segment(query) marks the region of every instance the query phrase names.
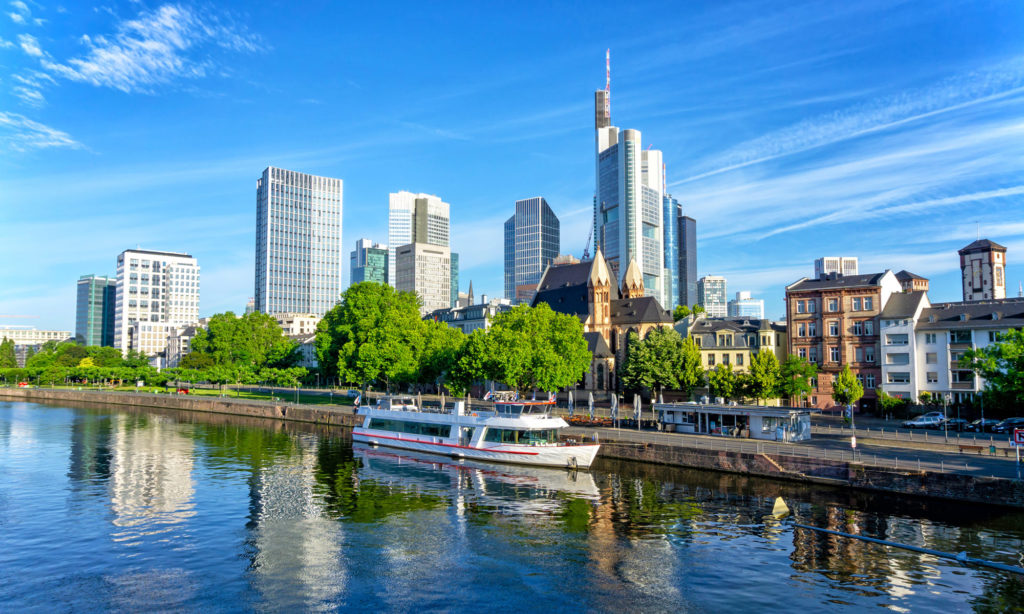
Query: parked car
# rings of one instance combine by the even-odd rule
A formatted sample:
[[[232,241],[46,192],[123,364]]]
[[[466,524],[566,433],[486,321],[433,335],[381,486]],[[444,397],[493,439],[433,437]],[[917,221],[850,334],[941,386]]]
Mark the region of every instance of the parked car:
[[[953,431],[964,431],[968,425],[968,421],[963,418],[948,418],[945,422],[939,424],[938,429],[945,429]]]
[[[976,419],[968,424],[966,427],[966,431],[977,432],[992,432],[992,428],[1000,421],[993,419]]]
[[[1008,418],[1000,422],[992,427],[992,432],[999,433],[1009,433],[1016,429],[1024,429],[1024,417],[1015,417],[1011,418]]]
[[[943,423],[944,417],[941,412],[929,412],[902,423],[903,428],[936,428]]]

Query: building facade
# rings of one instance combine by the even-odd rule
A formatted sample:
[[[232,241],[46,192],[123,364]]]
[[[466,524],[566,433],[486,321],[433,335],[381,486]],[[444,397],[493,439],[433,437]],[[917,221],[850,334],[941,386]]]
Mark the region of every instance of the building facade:
[[[153,353],[164,353],[169,328],[193,324],[198,321],[201,271],[196,259],[190,254],[136,249],[123,251],[117,258],[117,285],[115,307],[114,346],[125,352],[132,350]],[[136,323],[147,323],[146,327],[139,329]],[[157,343],[156,334],[165,334]]]
[[[815,279],[804,278],[786,287],[787,326],[790,355],[796,355],[818,365],[818,375],[807,403],[822,409],[837,407],[832,398],[833,382],[846,364],[864,387],[864,395],[855,407],[862,411],[874,411],[877,401],[876,389],[882,382],[879,316],[891,296],[901,293],[901,286],[892,271],[881,273],[847,276],[831,273]]]
[[[925,278],[902,269],[899,273],[896,273],[896,277],[900,284],[903,292],[927,292],[929,289],[929,280]]]
[[[958,251],[960,258],[960,265],[962,276],[963,300],[968,301],[1002,299],[1006,297],[1005,283],[1006,248],[987,239],[979,239]]]
[[[680,215],[676,220],[678,230],[677,237],[679,242],[678,255],[678,304],[692,306],[698,303],[697,282],[698,278],[697,271],[697,252],[696,221],[691,217]]]
[[[489,328],[492,320],[497,314],[514,308],[511,300],[505,298],[500,299],[493,299],[481,303],[436,310],[427,315],[426,318],[445,323],[450,327],[459,329],[466,334],[470,334],[473,330]]]
[[[336,304],[342,290],[343,265],[342,238],[343,184],[341,179],[319,176],[268,166],[257,181],[257,206],[255,294],[256,309],[262,313],[297,312],[324,313]]]
[[[665,289],[668,300],[665,306],[670,310],[679,304],[680,288],[680,277],[679,272],[680,258],[679,225],[677,221],[682,215],[682,208],[678,201],[669,194],[664,194],[662,215],[663,225],[663,240],[665,271]]]
[[[814,264],[814,274],[815,278],[819,278],[832,273],[846,276],[858,275],[858,259],[854,257],[832,256],[834,257],[823,257],[815,259]]]
[[[169,368],[179,367],[182,358],[191,352],[191,343],[196,334],[201,328],[197,324],[183,327],[176,327],[168,332],[166,348],[164,352],[165,360],[165,366]]]
[[[75,340],[87,346],[102,346],[113,347],[114,337],[117,279],[112,277],[93,275],[84,275],[79,278],[77,287]]]
[[[302,336],[315,334],[319,323],[322,318],[322,315],[311,313],[281,313],[272,315],[282,330],[284,335],[289,336]]]
[[[452,252],[450,255],[450,292],[451,290],[450,306],[453,307],[458,305],[459,297],[459,274],[459,254]]]
[[[399,247],[413,243],[420,243],[450,248],[450,205],[434,195],[401,191],[389,194],[389,220],[388,224],[389,258],[389,267],[388,280],[395,280],[397,272],[397,259],[396,252]]]
[[[740,291],[735,293],[735,299],[728,302],[728,317],[743,317],[759,319],[764,318],[764,303],[763,299],[752,299],[750,291]]]
[[[557,257],[560,249],[560,222],[544,198],[536,197],[516,201],[514,213],[504,224],[504,284],[505,298],[516,303],[530,303],[544,269]]]
[[[452,297],[451,289],[450,252],[448,247],[419,243],[400,246],[396,251],[396,269],[395,288],[399,291],[407,291],[416,292],[422,302],[420,310],[421,316],[436,310],[451,307]]]
[[[700,315],[695,318],[681,320],[676,326],[676,330],[684,337],[691,336],[701,351],[703,369],[713,369],[720,365],[731,365],[734,370],[744,372],[748,370],[752,359],[758,353],[768,351],[774,353],[780,364],[788,357],[788,343],[786,325],[761,318],[714,318]]]
[[[383,284],[388,283],[388,274],[389,268],[388,259],[389,255],[388,246],[375,243],[368,239],[361,239],[356,242],[356,249],[350,253],[350,285],[365,281],[369,281]]]
[[[727,282],[724,277],[712,275],[708,275],[701,278],[697,281],[697,304],[703,307],[707,316],[712,317],[728,317]]]

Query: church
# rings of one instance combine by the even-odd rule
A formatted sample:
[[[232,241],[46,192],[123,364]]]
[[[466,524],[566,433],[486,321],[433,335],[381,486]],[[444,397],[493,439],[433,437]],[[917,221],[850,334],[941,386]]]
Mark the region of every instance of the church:
[[[581,383],[582,388],[594,390],[615,390],[618,386],[616,367],[624,358],[628,333],[635,332],[642,338],[654,327],[672,327],[674,318],[661,305],[655,297],[646,296],[642,276],[635,260],[631,260],[619,288],[599,248],[592,260],[571,264],[551,264],[544,271],[531,304],[547,303],[554,311],[575,316],[580,319],[592,358],[591,368]]]

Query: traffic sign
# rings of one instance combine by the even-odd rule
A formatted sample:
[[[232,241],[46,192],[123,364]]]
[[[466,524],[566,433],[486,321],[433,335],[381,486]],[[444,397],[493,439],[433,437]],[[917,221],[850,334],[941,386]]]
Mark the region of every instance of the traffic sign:
[[[1024,446],[1024,429],[1014,429],[1012,438],[1011,443],[1016,446]]]

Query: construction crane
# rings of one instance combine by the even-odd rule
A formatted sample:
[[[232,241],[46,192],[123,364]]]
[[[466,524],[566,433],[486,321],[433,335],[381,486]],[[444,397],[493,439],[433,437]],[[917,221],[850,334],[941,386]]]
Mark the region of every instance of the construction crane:
[[[584,261],[588,261],[590,258],[589,250],[591,242],[594,232],[594,224],[593,222],[588,233],[585,248],[583,252],[582,259]]]

